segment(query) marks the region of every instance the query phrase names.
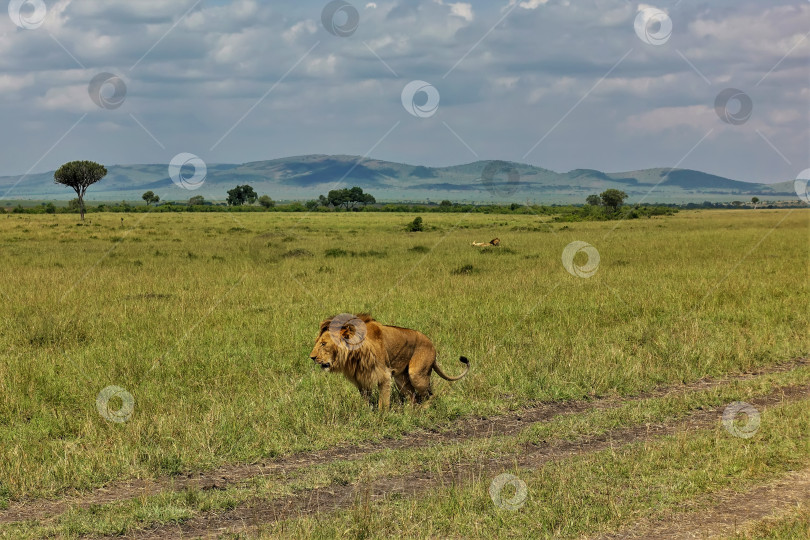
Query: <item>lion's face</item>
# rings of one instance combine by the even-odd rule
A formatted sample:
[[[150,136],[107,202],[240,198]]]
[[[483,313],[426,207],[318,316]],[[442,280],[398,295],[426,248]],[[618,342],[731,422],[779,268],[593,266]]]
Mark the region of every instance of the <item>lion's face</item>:
[[[320,366],[322,370],[329,371],[334,365],[336,356],[337,348],[332,339],[329,331],[322,331],[316,340],[314,347],[310,354],[310,358]]]

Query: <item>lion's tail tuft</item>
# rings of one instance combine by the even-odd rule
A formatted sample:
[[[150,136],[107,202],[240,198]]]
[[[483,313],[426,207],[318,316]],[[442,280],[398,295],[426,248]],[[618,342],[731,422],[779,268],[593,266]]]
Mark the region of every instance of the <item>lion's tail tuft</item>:
[[[464,356],[460,356],[458,360],[465,365],[465,369],[460,375],[453,377],[446,375],[441,369],[437,362],[434,362],[433,368],[440,377],[448,381],[457,381],[466,376],[470,368],[469,364],[469,360]]]

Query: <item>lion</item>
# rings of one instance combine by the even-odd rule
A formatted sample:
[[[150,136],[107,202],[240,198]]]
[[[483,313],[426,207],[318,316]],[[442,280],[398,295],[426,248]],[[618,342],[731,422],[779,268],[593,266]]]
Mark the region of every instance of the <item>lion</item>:
[[[477,242],[473,241],[472,246],[480,247],[493,246],[499,246],[500,242],[499,238],[495,238],[488,242]]]
[[[355,315],[343,314],[329,318],[321,322],[318,336],[309,357],[325,371],[341,373],[357,387],[363,397],[370,401],[372,392],[375,387],[379,389],[378,408],[386,411],[390,406],[391,380],[392,376],[399,392],[413,404],[425,402],[432,396],[430,377],[433,370],[443,379],[453,382],[462,379],[469,371],[469,360],[462,355],[459,359],[466,367],[460,375],[453,377],[446,375],[436,361],[436,350],[430,339],[422,333],[411,329],[381,324],[365,312]]]

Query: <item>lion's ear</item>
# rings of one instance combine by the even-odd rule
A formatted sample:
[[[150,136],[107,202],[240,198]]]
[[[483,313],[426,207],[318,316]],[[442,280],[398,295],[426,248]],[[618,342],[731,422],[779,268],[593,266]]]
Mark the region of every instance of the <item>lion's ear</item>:
[[[320,324],[320,330],[319,335],[324,333],[329,327],[332,321],[332,318],[331,318],[323,320]]]
[[[342,339],[347,341],[352,339],[356,333],[355,327],[351,324],[346,324],[340,331],[340,335]]]

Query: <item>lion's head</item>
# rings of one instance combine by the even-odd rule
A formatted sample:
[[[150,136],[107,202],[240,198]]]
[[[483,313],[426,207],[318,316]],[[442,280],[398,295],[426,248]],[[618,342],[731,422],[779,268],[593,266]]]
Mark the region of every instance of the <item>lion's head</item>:
[[[370,316],[363,314],[357,315],[341,314],[321,322],[319,333],[309,357],[325,371],[340,371],[352,351],[363,347],[367,332],[365,323],[373,320]]]
[[[321,331],[310,354],[310,358],[320,366],[323,370],[328,371],[332,368],[335,362],[337,354],[337,347],[327,329],[323,329],[323,324]]]

